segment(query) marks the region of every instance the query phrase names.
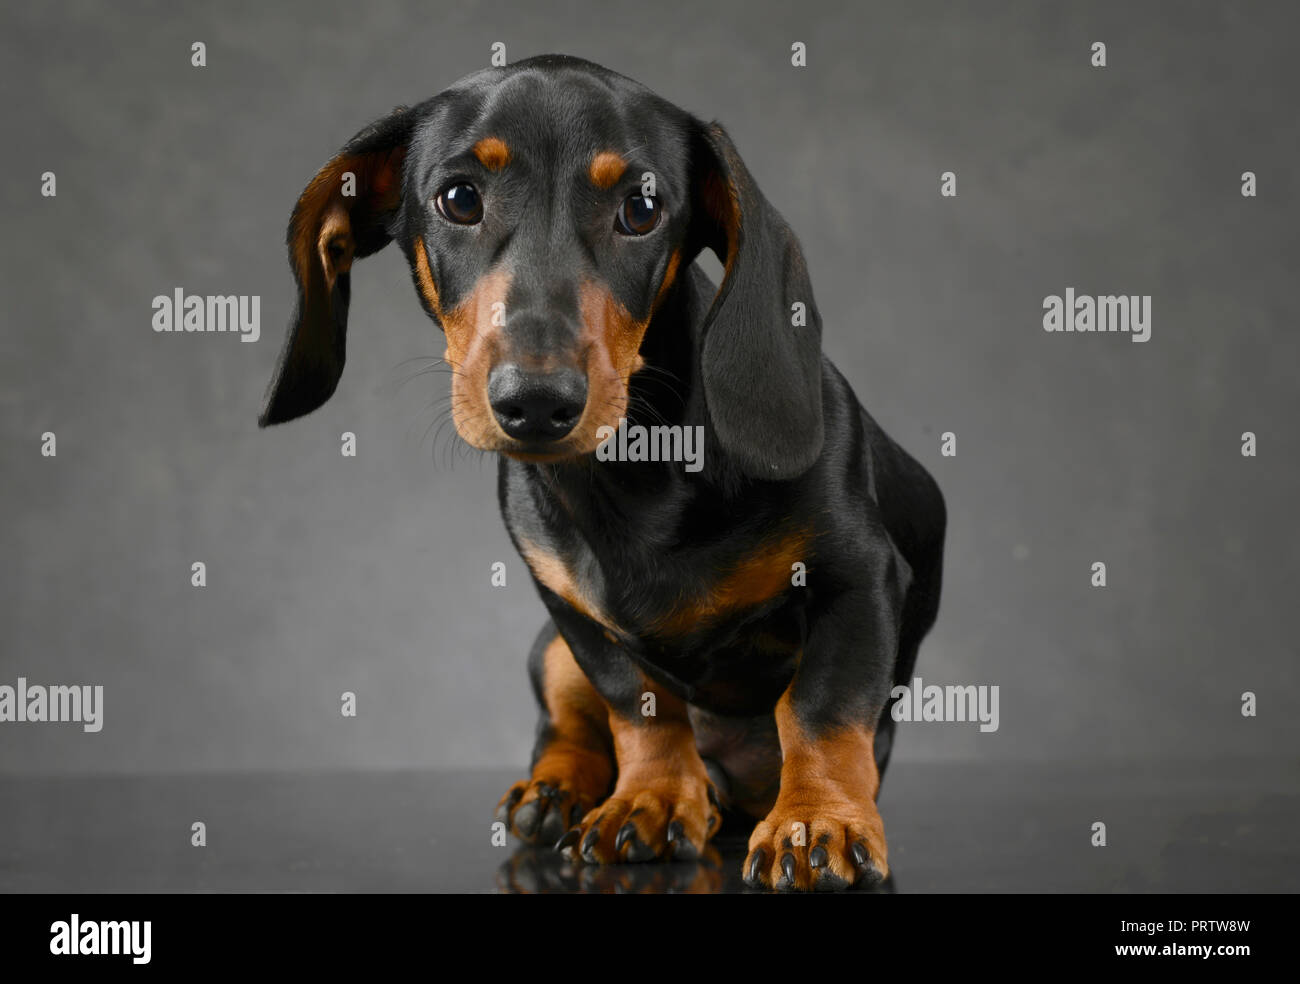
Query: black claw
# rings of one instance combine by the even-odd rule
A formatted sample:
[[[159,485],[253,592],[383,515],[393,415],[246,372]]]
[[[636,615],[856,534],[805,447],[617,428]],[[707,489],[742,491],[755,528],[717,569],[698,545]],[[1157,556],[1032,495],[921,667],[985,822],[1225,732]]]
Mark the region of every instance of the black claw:
[[[828,864],[829,858],[828,854],[824,847],[820,846],[816,846],[809,852],[809,864],[811,868],[816,869],[824,867]]]
[[[575,845],[581,837],[581,831],[579,827],[574,827],[566,832],[555,845],[555,851],[561,852]]]
[[[594,847],[599,839],[599,832],[598,828],[593,827],[588,833],[582,842],[580,849],[581,854],[588,862],[595,863],[596,859],[593,852]]]
[[[671,844],[678,839],[685,836],[684,825],[678,820],[674,820],[667,826],[666,837],[667,842]]]
[[[856,842],[852,848],[852,856],[859,871],[859,875],[855,883],[860,886],[870,888],[878,886],[883,882],[885,877],[879,866],[870,856],[869,852],[863,844]]]
[[[851,851],[856,866],[865,871],[871,863],[870,854],[866,847],[860,842],[855,842],[852,847]]]
[[[792,853],[785,853],[782,857],[780,863],[783,876],[777,888],[793,888],[795,880],[795,859]]]
[[[754,852],[748,871],[744,879],[746,883],[753,887],[757,887],[761,885],[760,872],[765,860],[765,856],[764,851],[760,848]]]
[[[617,834],[614,847],[616,851],[621,850],[626,843],[630,840],[634,840],[637,835],[635,825],[630,822],[626,822]]]
[[[501,803],[496,812],[495,819],[505,821],[509,819],[510,813],[514,808],[522,797],[523,793],[523,789],[515,789],[510,792],[506,800]]]

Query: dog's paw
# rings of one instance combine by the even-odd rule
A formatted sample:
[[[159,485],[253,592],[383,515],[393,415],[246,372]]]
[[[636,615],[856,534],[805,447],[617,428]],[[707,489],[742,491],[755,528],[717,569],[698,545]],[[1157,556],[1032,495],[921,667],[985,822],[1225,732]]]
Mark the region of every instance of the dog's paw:
[[[779,798],[771,813],[755,827],[750,839],[742,873],[745,884],[755,888],[769,888],[781,891],[832,891],[851,888],[876,888],[888,875],[883,824],[874,803],[862,805],[838,804],[832,810],[822,810],[803,804],[784,805]]]
[[[530,779],[514,783],[497,806],[496,815],[518,839],[530,844],[554,845],[568,829],[592,809],[595,803],[561,780]]]
[[[717,797],[711,785],[702,778],[682,777],[618,787],[600,807],[589,812],[557,843],[557,849],[571,851],[587,863],[598,864],[648,861],[658,859],[693,861],[700,857],[708,841],[718,829],[721,818]]]

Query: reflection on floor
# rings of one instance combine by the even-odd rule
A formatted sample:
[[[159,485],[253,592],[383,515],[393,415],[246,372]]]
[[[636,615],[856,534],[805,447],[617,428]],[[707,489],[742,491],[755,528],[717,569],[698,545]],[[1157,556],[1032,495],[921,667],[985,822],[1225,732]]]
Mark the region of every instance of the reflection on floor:
[[[724,829],[703,863],[596,868],[571,863],[550,851],[492,844],[492,811],[514,774],[508,772],[280,773],[118,777],[0,777],[0,892],[268,891],[273,892],[739,892],[746,831]],[[1300,761],[1279,759],[1265,762],[1163,763],[1142,766],[893,763],[880,800],[890,844],[893,890],[900,892],[1220,892],[1300,890]],[[206,847],[192,846],[194,823],[204,824]],[[1106,847],[1093,846],[1096,822],[1106,824]]]
[[[591,865],[569,860],[549,848],[516,847],[496,873],[496,886],[500,892],[526,894],[564,893],[687,894],[749,893],[742,880],[742,866],[746,855],[747,839],[743,832],[727,833],[724,829],[711,843],[698,862],[610,865]],[[892,893],[894,884],[892,877],[874,891]]]

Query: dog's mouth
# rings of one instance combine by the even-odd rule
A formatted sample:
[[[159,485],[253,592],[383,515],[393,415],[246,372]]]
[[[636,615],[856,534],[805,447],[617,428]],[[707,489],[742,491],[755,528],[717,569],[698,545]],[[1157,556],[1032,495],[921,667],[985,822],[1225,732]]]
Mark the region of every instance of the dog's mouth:
[[[571,448],[562,446],[558,447],[525,446],[500,447],[498,451],[516,460],[528,463],[541,464],[559,463],[576,460],[586,456],[588,452],[584,452]]]
[[[499,453],[518,461],[534,464],[556,464],[579,461],[595,453],[604,439],[600,438],[589,441],[566,440],[545,442],[502,439],[484,441],[461,434],[462,439],[479,450]]]

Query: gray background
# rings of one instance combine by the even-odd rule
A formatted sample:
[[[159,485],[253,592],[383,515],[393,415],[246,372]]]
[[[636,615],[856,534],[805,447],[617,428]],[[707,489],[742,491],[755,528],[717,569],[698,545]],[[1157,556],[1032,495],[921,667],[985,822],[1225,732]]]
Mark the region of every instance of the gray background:
[[[1002,4],[600,3],[134,4],[7,4],[0,16],[3,164],[0,504],[0,682],[104,684],[107,723],[97,736],[70,725],[0,725],[0,772],[524,767],[535,717],[522,665],[543,610],[496,514],[494,462],[432,438],[447,379],[402,361],[443,351],[395,249],[362,262],[354,273],[349,363],[336,397],[312,417],[262,433],[254,422],[293,301],[282,236],[292,202],[320,164],[364,123],[485,65],[497,40],[514,60],[552,50],[588,57],[633,77],[699,115],[724,121],[764,190],[802,237],[826,327],[826,348],[878,420],[938,477],[951,512],[943,610],[918,664],[927,682],[1000,685],[1001,731],[983,736],[971,725],[904,725],[897,760],[1201,761],[1290,756],[1260,784],[1296,783],[1295,589],[1300,580],[1294,272],[1298,269],[1294,18],[1266,4]],[[1048,335],[1040,329],[1042,297],[1065,290],[1153,295],[1154,337]],[[179,286],[194,294],[261,294],[263,339],[153,333],[150,300]],[[1239,174],[1258,172],[1259,198],[1241,198]],[[1089,587],[1092,561],[1108,563],[1110,587]],[[339,717],[343,690],[359,693],[359,717]],[[1242,691],[1259,693],[1259,718],[1239,715]],[[1089,67],[1092,41],[1108,43],[1109,67]],[[58,173],[58,198],[38,195],[42,171]],[[958,198],[939,197],[943,170],[958,173]],[[1259,434],[1259,457],[1239,455],[1242,431]],[[343,430],[359,435],[359,457],[339,456]],[[208,563],[209,587],[190,587],[192,561]],[[808,68],[788,64],[793,40],[808,43]],[[957,432],[958,457],[940,457],[939,434]],[[208,68],[189,66],[193,40],[208,44]],[[489,566],[508,564],[508,588],[489,587]],[[44,430],[58,433],[58,458],[39,455]]]

